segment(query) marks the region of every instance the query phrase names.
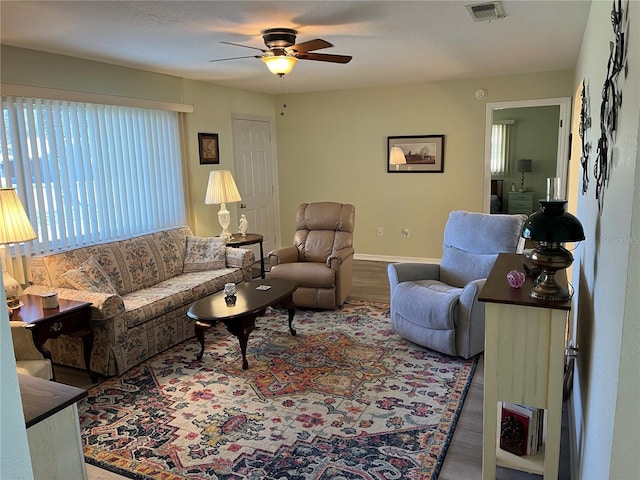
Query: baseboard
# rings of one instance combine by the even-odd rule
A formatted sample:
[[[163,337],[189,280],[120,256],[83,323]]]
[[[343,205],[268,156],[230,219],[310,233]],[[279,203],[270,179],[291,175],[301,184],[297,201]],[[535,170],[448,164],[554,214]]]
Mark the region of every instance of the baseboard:
[[[379,255],[369,254],[359,254],[355,253],[354,256],[354,260],[373,261],[377,261],[389,263],[433,263],[440,264],[441,259],[414,257],[390,256]]]
[[[583,418],[581,392],[580,387],[580,374],[578,366],[579,362],[576,361],[574,365],[572,390],[568,403],[568,418],[569,440],[569,450],[570,474],[571,480],[576,480],[580,478],[579,474],[581,467],[580,463],[579,440],[582,435]]]

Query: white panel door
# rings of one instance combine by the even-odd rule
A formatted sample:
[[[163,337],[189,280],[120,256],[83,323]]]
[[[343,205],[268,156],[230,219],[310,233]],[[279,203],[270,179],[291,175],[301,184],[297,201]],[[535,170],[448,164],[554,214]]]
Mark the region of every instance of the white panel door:
[[[249,232],[262,234],[264,238],[263,246],[265,255],[276,247],[275,193],[270,125],[269,121],[257,120],[233,119],[233,125],[235,177],[242,199],[240,206],[240,214],[245,214],[248,220]],[[259,251],[258,247],[248,246],[242,248],[251,248],[259,259]]]

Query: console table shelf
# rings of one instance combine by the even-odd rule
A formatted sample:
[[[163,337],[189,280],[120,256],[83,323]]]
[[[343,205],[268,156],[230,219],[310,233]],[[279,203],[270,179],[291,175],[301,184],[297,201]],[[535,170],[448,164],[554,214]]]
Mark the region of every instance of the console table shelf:
[[[33,473],[34,479],[61,480],[87,480],[77,406],[77,402],[88,395],[86,390],[26,375],[19,374],[18,377]]]
[[[564,368],[565,327],[571,302],[551,302],[534,299],[529,296],[534,279],[529,277],[520,289],[510,288],[505,275],[512,269],[523,271],[523,256],[514,254],[500,254],[479,296],[479,300],[485,302],[485,352],[482,480],[495,479],[496,465],[543,475],[545,480],[557,480],[561,426],[563,372]],[[545,409],[544,428],[544,444],[536,456],[517,456],[499,449],[500,416],[499,411],[502,401]],[[566,271],[556,273],[556,281],[566,286]]]

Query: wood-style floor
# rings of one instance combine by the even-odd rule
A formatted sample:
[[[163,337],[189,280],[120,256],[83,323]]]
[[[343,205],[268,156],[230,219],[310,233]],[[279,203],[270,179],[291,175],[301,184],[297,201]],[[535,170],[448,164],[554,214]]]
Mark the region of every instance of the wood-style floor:
[[[481,480],[482,452],[483,378],[484,363],[481,357],[469,390],[438,480]],[[372,261],[356,261],[354,266],[353,285],[351,298],[385,303],[389,303],[389,291],[386,270],[387,263]],[[91,385],[85,371],[56,367],[56,374],[59,381],[88,389]],[[570,479],[566,429],[566,411],[563,416],[563,440],[561,450],[560,470],[559,479],[564,480]],[[512,480],[541,479],[542,476],[498,468],[496,475],[497,480]],[[87,464],[88,480],[115,480],[125,478]]]

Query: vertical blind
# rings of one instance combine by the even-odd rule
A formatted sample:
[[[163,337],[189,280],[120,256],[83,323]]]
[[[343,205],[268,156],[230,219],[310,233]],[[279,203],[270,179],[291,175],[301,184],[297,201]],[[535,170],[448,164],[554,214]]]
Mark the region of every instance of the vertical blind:
[[[180,151],[178,116],[176,112],[65,101],[3,96],[0,135],[0,180],[3,186],[16,188],[39,238],[31,243],[35,253],[61,250],[119,239],[185,224],[186,218]]]
[[[491,174],[503,175],[507,172],[509,145],[509,136],[510,124],[492,124],[491,139],[491,159],[490,166]]]

